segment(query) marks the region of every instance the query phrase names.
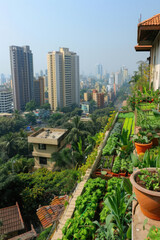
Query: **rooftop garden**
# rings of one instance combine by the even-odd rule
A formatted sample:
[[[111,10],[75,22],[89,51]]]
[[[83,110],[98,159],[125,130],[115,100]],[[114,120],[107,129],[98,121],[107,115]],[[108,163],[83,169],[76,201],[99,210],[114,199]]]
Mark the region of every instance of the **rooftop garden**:
[[[62,240],[77,239],[94,239],[98,240],[119,239],[123,240],[132,239],[132,233],[134,236],[134,231],[131,227],[132,220],[136,211],[132,211],[133,202],[137,202],[140,206],[140,211],[147,218],[144,222],[144,230],[146,222],[150,219],[160,221],[160,147],[159,140],[160,132],[159,125],[160,127],[159,98],[159,91],[150,90],[148,80],[145,81],[145,75],[142,80],[147,84],[134,96],[135,100],[134,104],[131,100],[131,95],[128,101],[128,111],[120,111],[114,125],[108,122],[109,136],[105,145],[102,150],[102,153],[96,169],[92,174],[92,178],[87,181],[81,196],[77,198],[75,209],[73,217],[67,221],[62,231],[63,235]],[[144,235],[144,239],[159,239],[159,225],[154,225]],[[132,87],[134,95],[137,88],[140,88],[139,82],[143,78],[139,77],[139,81],[137,80]],[[89,165],[85,165],[80,168],[84,174],[85,170],[94,162],[94,158]],[[93,156],[95,159],[96,153]]]

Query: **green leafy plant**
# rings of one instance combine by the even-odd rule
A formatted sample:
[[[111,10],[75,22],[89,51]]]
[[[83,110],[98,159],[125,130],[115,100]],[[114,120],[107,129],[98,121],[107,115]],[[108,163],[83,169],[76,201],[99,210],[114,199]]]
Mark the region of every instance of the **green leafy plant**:
[[[129,236],[131,220],[131,203],[134,197],[134,195],[131,196],[127,193],[126,193],[122,184],[120,188],[116,188],[114,194],[110,196],[109,195],[105,201],[105,204],[108,208],[110,212],[111,213],[107,216],[110,216],[111,222],[115,222],[116,224],[116,230],[115,235],[118,235],[119,239],[124,240]]]
[[[147,132],[143,131],[144,132],[141,131],[137,134],[139,135],[134,135],[132,139],[134,140],[134,142],[145,144],[147,144],[151,142],[151,138],[150,140],[148,136],[147,138]]]
[[[160,239],[160,228],[153,225],[152,227],[151,225],[151,227],[148,234],[146,239],[144,240],[156,240]]]
[[[160,190],[160,169],[156,169],[158,170],[155,172],[148,171],[146,168],[145,170],[141,170],[141,172],[138,176],[139,178],[142,182],[144,186],[142,186],[149,190],[158,191]]]
[[[102,198],[105,190],[106,182],[100,178],[95,178],[97,179],[89,179],[85,185],[85,191],[82,195],[77,198],[76,203],[76,207],[73,218],[68,220],[65,225],[62,231],[64,235],[62,239],[65,240],[69,240],[78,239],[82,240],[86,239],[90,240],[93,239],[96,230],[96,226],[95,225],[92,221],[93,221],[98,204],[98,200]]]
[[[95,239],[96,240],[111,240],[115,239],[114,236],[114,230],[115,224],[111,222],[112,218],[112,216],[110,215],[108,215],[105,220],[105,224],[104,225],[100,225],[98,221],[96,221],[92,222],[98,226],[97,232],[96,230],[97,236]]]
[[[132,162],[134,167],[139,167],[140,169],[143,168],[153,167],[160,168],[160,148],[157,153],[158,154],[153,154],[153,151],[150,150],[150,151],[147,150],[144,154],[144,155],[138,157],[132,153],[131,156]]]
[[[119,156],[118,155],[115,159],[112,169],[112,172],[117,173],[119,173],[121,166],[121,161]]]

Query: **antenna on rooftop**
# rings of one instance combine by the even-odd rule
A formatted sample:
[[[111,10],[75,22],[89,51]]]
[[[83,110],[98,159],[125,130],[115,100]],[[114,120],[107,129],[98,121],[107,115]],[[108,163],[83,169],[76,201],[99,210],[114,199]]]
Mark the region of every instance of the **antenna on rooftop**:
[[[138,20],[139,24],[142,20],[142,14],[140,12],[140,18]]]

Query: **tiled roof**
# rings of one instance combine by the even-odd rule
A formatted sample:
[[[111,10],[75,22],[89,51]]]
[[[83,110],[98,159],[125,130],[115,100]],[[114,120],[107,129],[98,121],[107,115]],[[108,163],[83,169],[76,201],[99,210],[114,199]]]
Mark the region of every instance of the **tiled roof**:
[[[54,221],[56,221],[58,218],[61,212],[64,211],[64,205],[56,205],[52,206],[50,205],[48,206],[44,206],[38,209],[37,211],[37,215],[44,229],[45,228],[46,228],[52,225]]]
[[[18,204],[17,202],[16,205],[0,209],[0,221],[2,222],[2,226],[0,228],[0,234],[5,234],[20,230],[24,229],[24,225],[23,221]]]
[[[67,195],[59,197],[57,196],[56,195],[49,206],[44,206],[38,209],[37,210],[37,215],[44,229],[52,225],[54,221],[55,221],[59,218],[60,214],[64,211],[64,204],[67,199],[68,201],[68,197]]]
[[[34,229],[32,225],[31,226],[32,230],[17,236],[9,239],[10,240],[30,240],[36,237],[37,235],[37,234]]]
[[[66,195],[62,196],[59,196],[61,197],[55,196],[54,198],[50,204],[50,205],[54,205],[63,204],[64,205],[67,200],[68,202],[68,196]]]
[[[151,26],[160,25],[160,13],[150,18],[139,23],[138,26]]]

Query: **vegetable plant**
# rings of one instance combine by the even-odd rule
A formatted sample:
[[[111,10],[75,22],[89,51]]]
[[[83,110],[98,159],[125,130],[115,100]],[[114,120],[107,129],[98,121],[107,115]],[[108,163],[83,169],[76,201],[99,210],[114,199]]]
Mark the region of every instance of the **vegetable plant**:
[[[156,240],[160,239],[160,228],[153,225],[150,229],[146,239],[144,240]]]
[[[151,142],[151,138],[150,140],[148,136],[147,138],[147,134],[144,130],[143,132],[141,131],[136,135],[134,135],[132,139],[136,142],[138,143],[147,144]]]
[[[82,240],[86,239],[90,240],[94,238],[94,235],[96,230],[96,226],[95,225],[92,221],[93,221],[98,204],[98,201],[102,198],[105,191],[106,182],[100,178],[95,178],[97,179],[89,179],[85,185],[85,191],[82,195],[77,198],[76,202],[76,206],[73,218],[68,220],[65,225],[62,231],[64,235],[62,239],[65,240],[70,240],[77,239]]]
[[[106,207],[108,208],[108,212],[107,219],[110,219],[110,222],[116,224],[112,227],[115,229],[114,234],[114,239],[118,239],[125,240],[126,238],[131,239],[130,233],[131,233],[130,225],[131,223],[131,214],[132,216],[131,209],[131,203],[134,197],[134,195],[130,196],[130,194],[132,191],[129,185],[131,185],[129,181],[125,180],[127,181],[123,182],[121,179],[121,183],[120,187],[116,187],[114,193],[113,191],[112,195],[108,195],[104,203],[104,207]],[[125,188],[129,190],[129,193],[127,193],[124,187],[124,183],[128,186]]]
[[[151,172],[146,169],[145,170],[141,170],[141,174],[138,175],[139,179],[142,181],[143,185],[143,187],[144,187],[149,190],[158,191],[160,191],[160,169],[156,169],[158,170],[155,172]]]
[[[112,169],[112,172],[117,173],[119,173],[121,166],[121,161],[119,156],[118,155],[115,159]]]

